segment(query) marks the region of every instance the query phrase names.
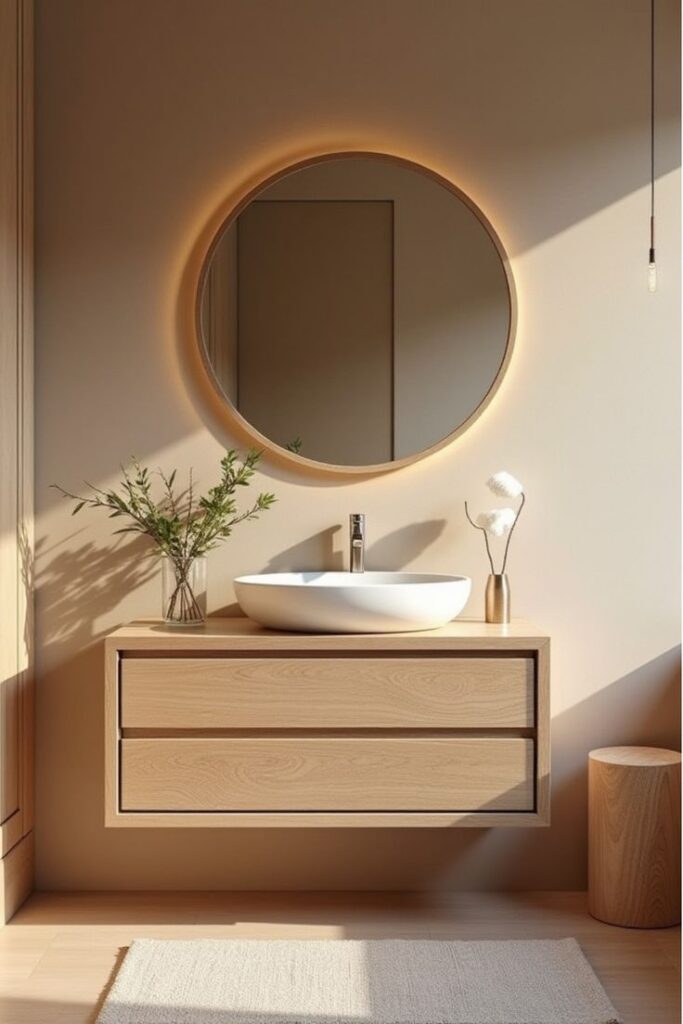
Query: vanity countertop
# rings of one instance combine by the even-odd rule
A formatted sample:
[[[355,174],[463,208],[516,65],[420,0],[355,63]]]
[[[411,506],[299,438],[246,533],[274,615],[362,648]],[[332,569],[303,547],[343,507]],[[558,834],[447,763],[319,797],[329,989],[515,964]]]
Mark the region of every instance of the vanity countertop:
[[[204,625],[195,627],[169,627],[161,620],[140,620],[120,627],[107,636],[106,643],[113,648],[121,647],[124,640],[127,650],[139,647],[163,649],[247,650],[252,649],[333,650],[418,650],[443,648],[448,650],[490,648],[492,640],[498,649],[520,650],[541,647],[549,642],[547,634],[526,620],[516,619],[507,625],[489,624],[481,620],[460,618],[438,629],[400,633],[331,634],[282,632],[266,629],[246,617],[210,617]]]

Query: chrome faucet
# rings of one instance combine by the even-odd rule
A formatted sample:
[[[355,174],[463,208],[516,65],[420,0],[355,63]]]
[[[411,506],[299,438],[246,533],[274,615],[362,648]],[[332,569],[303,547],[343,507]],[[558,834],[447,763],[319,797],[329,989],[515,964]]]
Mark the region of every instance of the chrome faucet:
[[[350,573],[364,573],[365,538],[365,514],[350,514]]]

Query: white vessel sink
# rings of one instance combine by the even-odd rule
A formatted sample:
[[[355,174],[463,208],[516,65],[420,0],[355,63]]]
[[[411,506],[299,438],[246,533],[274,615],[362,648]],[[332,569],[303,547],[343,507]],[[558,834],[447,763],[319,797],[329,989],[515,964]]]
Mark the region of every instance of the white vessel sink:
[[[370,572],[361,573],[339,572],[312,572],[260,574],[240,577],[235,580],[236,596],[244,613],[266,627],[282,630],[308,632],[358,633],[414,631],[438,628],[454,618],[464,609],[470,594],[471,581],[468,577],[404,572]]]

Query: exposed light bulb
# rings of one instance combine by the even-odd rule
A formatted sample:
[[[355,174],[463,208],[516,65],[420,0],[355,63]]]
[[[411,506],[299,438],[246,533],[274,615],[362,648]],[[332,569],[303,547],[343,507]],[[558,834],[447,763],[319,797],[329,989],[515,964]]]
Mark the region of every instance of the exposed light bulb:
[[[657,289],[657,274],[656,263],[652,260],[648,266],[648,288],[651,293],[654,293]]]

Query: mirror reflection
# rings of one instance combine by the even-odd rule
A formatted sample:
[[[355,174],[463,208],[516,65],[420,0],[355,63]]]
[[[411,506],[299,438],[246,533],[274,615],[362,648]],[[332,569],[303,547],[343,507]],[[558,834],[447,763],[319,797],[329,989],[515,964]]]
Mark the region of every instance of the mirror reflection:
[[[506,362],[511,333],[512,305],[509,277],[498,242],[469,201],[437,176],[403,161],[368,155],[327,158],[290,172],[264,187],[219,233],[205,266],[198,312],[205,361],[222,395],[261,436],[311,460],[340,466],[359,467],[404,460],[436,445],[464,425],[485,401]]]

